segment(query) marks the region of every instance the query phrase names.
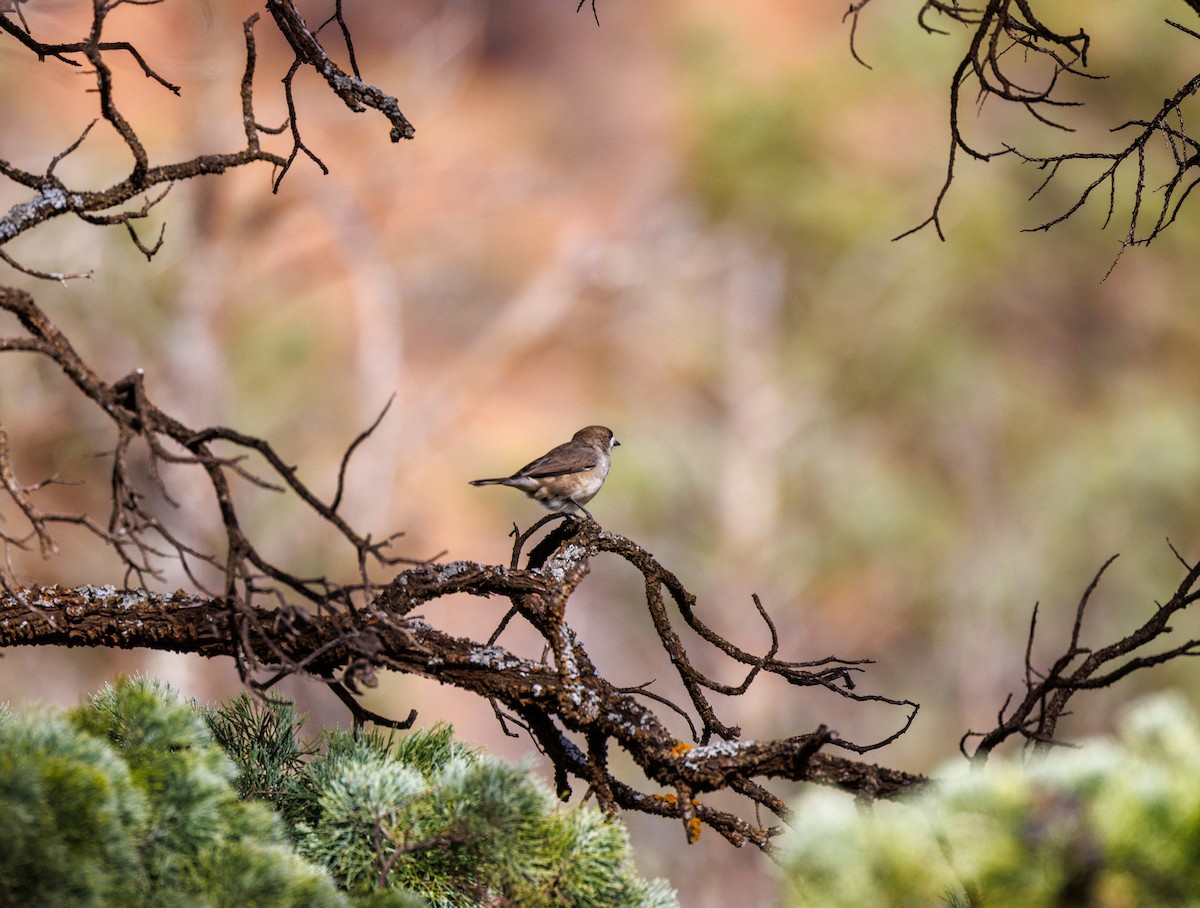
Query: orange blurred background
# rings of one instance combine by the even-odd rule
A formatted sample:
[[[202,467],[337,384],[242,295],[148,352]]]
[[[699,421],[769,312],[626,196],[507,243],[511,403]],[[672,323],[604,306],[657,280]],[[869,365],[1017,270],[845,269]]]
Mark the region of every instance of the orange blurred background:
[[[701,617],[749,649],[769,645],[749,598],[757,592],[780,628],[783,656],[873,658],[859,689],[918,700],[923,709],[909,734],[871,760],[919,772],[953,757],[966,728],[988,729],[1006,693],[1018,688],[1031,606],[1042,603],[1038,657],[1058,655],[1078,597],[1108,555],[1122,553],[1096,595],[1085,643],[1105,644],[1141,621],[1182,575],[1165,540],[1200,558],[1200,425],[1194,208],[1148,250],[1134,250],[1102,281],[1119,247],[1129,190],[1122,185],[1114,224],[1102,231],[1105,199],[1049,233],[1021,233],[1062,210],[1095,172],[1069,171],[1031,203],[1043,175],[1010,159],[961,164],[943,213],[945,244],[930,231],[890,241],[926,217],[946,172],[948,84],[965,36],[928,37],[915,25],[915,4],[875,0],[856,39],[870,71],[850,58],[843,4],[794,0],[597,4],[600,24],[568,2],[357,2],[345,4],[363,77],[398,97],[417,138],[394,146],[381,116],[351,113],[309,72],[299,78],[300,131],[331,174],[301,158],[273,196],[265,166],[176,186],[145,224],[147,238],[166,223],[164,249],[148,264],[121,231],[56,220],[4,248],[40,270],[95,270],[95,279],[58,286],[6,271],[3,280],[26,287],[108,381],[142,367],[151,399],[190,425],[221,424],[266,437],[318,492],[332,496],[343,449],[396,396],[380,430],[354,455],[343,513],[377,537],[401,529],[400,554],[507,562],[513,522],[525,527],[542,513],[511,489],[471,489],[466,480],[510,472],[590,422],[612,426],[621,442],[606,488],[589,508],[605,526],[646,546],[699,596]],[[242,22],[258,4],[195,2],[117,10],[108,37],[134,41],[157,71],[184,89],[177,99],[114,55],[118,103],[158,163],[239,147]],[[1111,145],[1110,126],[1150,113],[1187,78],[1185,37],[1161,24],[1173,6],[1156,0],[1131,9],[1064,2],[1060,16],[1093,31],[1092,66],[1112,79],[1064,86],[1087,107],[1062,112],[1079,132],[1064,135],[993,103],[963,111],[966,130],[982,149],[1017,141],[1034,152]],[[103,516],[109,427],[53,371],[25,356],[0,361],[0,410],[22,479],[84,480],[47,490],[42,501]],[[87,77],[0,38],[0,157],[37,172],[96,115]],[[207,701],[238,689],[233,665],[156,653],[9,651],[0,662],[0,699],[71,704],[118,673],[144,669]],[[569,617],[600,667],[616,683],[678,694],[645,613],[639,576],[624,564],[597,562]],[[669,877],[688,907],[773,903],[770,864],[709,834],[690,849],[673,825],[629,816],[642,872]],[[717,705],[752,738],[803,733],[823,722],[855,741],[885,738],[904,718],[898,711],[764,685],[757,694]],[[367,699],[372,710],[454,722],[460,735],[508,757],[531,757],[529,742],[503,737],[487,704],[409,677],[388,677]],[[245,487],[239,499],[254,537],[300,572],[352,573],[349,556],[287,501]],[[17,559],[29,582],[121,584],[120,566],[79,534],[64,529],[58,557]],[[1119,704],[1149,687],[1195,686],[1195,669],[1180,664],[1083,699],[1067,733],[1104,731]],[[71,185],[100,188],[128,172],[127,154],[103,125],[58,170]],[[291,59],[269,20],[258,23],[257,119],[283,122],[281,78]],[[30,0],[24,15],[44,41],[80,38],[90,3]],[[487,637],[504,604],[454,599],[429,605],[425,617],[452,632]],[[176,470],[166,476],[200,542],[212,531],[206,492]],[[336,699],[312,685],[289,686],[317,727],[347,720]],[[0,206],[28,201],[23,189],[2,184]],[[310,23],[329,15],[326,3],[303,3]]]

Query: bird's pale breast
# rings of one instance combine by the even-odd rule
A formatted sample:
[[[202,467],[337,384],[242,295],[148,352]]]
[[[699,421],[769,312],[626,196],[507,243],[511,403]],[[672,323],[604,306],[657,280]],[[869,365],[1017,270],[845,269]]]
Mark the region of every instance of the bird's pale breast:
[[[590,470],[553,477],[542,478],[539,489],[530,493],[532,497],[544,503],[551,509],[557,511],[569,506],[572,501],[581,505],[587,503],[598,493],[606,478],[608,464],[603,462]]]

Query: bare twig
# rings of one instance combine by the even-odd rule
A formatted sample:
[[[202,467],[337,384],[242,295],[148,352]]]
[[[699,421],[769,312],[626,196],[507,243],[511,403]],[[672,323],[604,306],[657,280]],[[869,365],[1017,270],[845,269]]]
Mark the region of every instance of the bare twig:
[[[293,79],[302,66],[315,68],[341,100],[354,111],[377,108],[391,121],[393,141],[413,136],[413,127],[402,114],[395,99],[360,78],[353,43],[338,2],[334,16],[340,25],[355,75],[346,74],[329,58],[290,0],[272,0],[267,5],[276,25],[297,54],[283,84],[289,119],[278,128],[259,125],[254,113],[254,76],[258,57],[253,32],[259,14],[250,16],[243,25],[247,55],[240,88],[245,146],[239,150],[197,156],[185,161],[154,165],[136,128],[118,107],[109,59],[114,53],[132,58],[146,77],[176,95],[181,88],[159,73],[136,46],[128,42],[103,39],[109,16],[123,3],[95,2],[87,36],[76,42],[44,43],[34,36],[25,21],[0,12],[0,32],[10,35],[42,61],[52,61],[86,69],[97,99],[98,115],[73,143],[51,158],[43,173],[29,172],[0,159],[0,175],[32,191],[31,198],[0,213],[0,247],[52,218],[71,214],[93,225],[123,226],[138,249],[150,259],[163,246],[164,226],[153,243],[142,240],[132,222],[144,218],[175,182],[261,162],[275,167],[275,190],[299,153],[307,155],[327,173],[328,167],[301,141],[293,92]],[[103,188],[68,186],[55,173],[58,164],[86,141],[98,122],[104,122],[118,135],[130,158],[129,174]],[[81,275],[29,267],[0,248],[0,260],[22,273],[43,279],[64,281]],[[287,157],[263,149],[260,134],[292,133],[293,147]],[[141,206],[125,207],[154,187],[162,187],[159,193],[145,196]]]
[[[276,177],[275,189],[301,151],[327,173],[327,167],[303,142],[300,135],[294,100],[294,79],[302,67],[310,67],[324,79],[332,91],[354,112],[362,112],[369,108],[380,111],[391,124],[390,138],[394,142],[414,137],[415,129],[400,110],[397,100],[359,77],[352,44],[347,37],[347,45],[355,75],[347,74],[328,55],[315,34],[309,29],[292,0],[267,0],[266,7],[296,56],[283,80],[289,113],[289,124],[293,140],[293,148]],[[345,26],[339,7],[334,15],[344,30]]]
[[[1200,639],[1191,639],[1164,650],[1145,652],[1148,647],[1172,631],[1168,621],[1200,598],[1200,565],[1190,566],[1176,553],[1188,572],[1168,602],[1158,606],[1140,626],[1116,642],[1099,648],[1083,647],[1081,639],[1086,610],[1104,573],[1115,560],[1115,555],[1103,564],[1086,588],[1077,605],[1071,632],[1065,649],[1043,673],[1033,668],[1031,655],[1037,624],[1037,607],[1033,611],[1025,656],[1024,697],[1013,707],[1011,694],[1000,709],[995,728],[985,733],[967,731],[960,746],[966,755],[966,742],[978,738],[978,743],[969,757],[981,765],[996,747],[1013,736],[1022,737],[1036,752],[1057,744],[1058,721],[1067,713],[1067,706],[1074,696],[1082,691],[1108,687],[1132,673],[1184,656],[1200,655]]]
[[[964,27],[969,33],[968,47],[951,77],[949,92],[950,142],[945,176],[928,218],[897,236],[897,240],[930,226],[945,239],[940,214],[954,180],[959,152],[984,162],[1008,153],[1048,173],[1036,195],[1066,169],[1101,165],[1100,171],[1086,183],[1076,199],[1059,214],[1027,230],[1044,232],[1074,216],[1100,190],[1107,192],[1107,224],[1116,214],[1118,176],[1132,170],[1132,195],[1127,226],[1113,267],[1127,248],[1149,244],[1175,221],[1200,178],[1200,142],[1185,125],[1182,104],[1200,91],[1200,74],[1192,78],[1167,99],[1152,118],[1129,120],[1112,131],[1135,130],[1126,146],[1113,152],[1076,151],[1050,155],[1031,155],[1006,142],[996,151],[979,151],[967,140],[959,115],[965,86],[973,88],[978,105],[989,99],[1019,105],[1039,123],[1068,132],[1072,130],[1057,119],[1056,111],[1080,104],[1064,98],[1061,84],[1065,76],[1093,79],[1104,78],[1086,71],[1091,38],[1086,31],[1062,32],[1050,28],[1036,10],[1034,0],[988,0],[976,8],[953,0],[924,0],[918,11],[918,23],[927,33],[946,35],[949,31],[931,24],[931,20]],[[1160,188],[1160,199],[1149,207],[1147,155],[1151,142],[1161,140],[1171,157],[1169,173]],[[874,0],[854,0],[844,16],[850,23],[850,51],[855,60],[863,62],[856,43],[861,14]],[[1166,25],[1199,40],[1200,32],[1168,19]],[[1146,207],[1154,211],[1143,223]]]
[[[336,512],[340,504],[343,495],[346,471],[351,457],[356,449],[373,434],[385,417],[395,399],[395,393],[389,397],[387,402],[376,419],[350,443],[343,456],[338,472],[337,487],[334,497],[329,506],[331,511]]]

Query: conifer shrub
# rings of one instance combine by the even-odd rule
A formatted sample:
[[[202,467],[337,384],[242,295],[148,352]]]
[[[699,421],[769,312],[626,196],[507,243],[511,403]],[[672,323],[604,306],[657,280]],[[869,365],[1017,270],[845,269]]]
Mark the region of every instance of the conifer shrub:
[[[241,800],[232,784],[235,771],[198,711],[161,685],[146,679],[127,679],[108,687],[71,712],[7,711],[0,717],[0,905],[73,906],[228,908],[253,905],[257,908],[342,908],[351,904],[323,868],[302,858],[292,846],[283,823],[266,805]]]
[[[298,737],[302,720],[288,703],[239,697],[221,707],[201,709],[150,678],[122,679],[70,712],[0,709],[0,905],[240,908],[464,908],[505,904],[534,908],[673,908],[677,900],[666,883],[642,881],[634,871],[625,826],[591,807],[563,807],[527,767],[505,763],[456,741],[448,725],[406,734],[328,732],[309,742]]]
[[[1058,749],[1038,759],[993,759],[983,770],[948,769],[930,789],[899,804],[879,804],[864,813],[847,798],[828,792],[812,792],[798,804],[795,828],[784,847],[785,905],[818,908],[858,908],[862,906],[980,908],[1044,908],[1067,905],[1112,908],[1193,906],[1200,903],[1200,721],[1180,695],[1162,695],[1139,703],[1126,714],[1116,741],[1092,741],[1077,749]]]
[[[268,800],[287,820],[300,854],[326,867],[350,893],[367,893],[381,885],[402,887],[423,896],[434,908],[456,908],[505,903],[530,908],[666,908],[677,905],[673,891],[662,881],[647,882],[637,877],[624,824],[590,807],[564,807],[526,766],[508,764],[454,740],[449,725],[403,734],[328,732],[319,745],[298,743],[299,720],[290,706],[276,701],[261,705],[244,695],[208,715],[211,727],[242,769],[240,779],[252,782],[245,793]]]

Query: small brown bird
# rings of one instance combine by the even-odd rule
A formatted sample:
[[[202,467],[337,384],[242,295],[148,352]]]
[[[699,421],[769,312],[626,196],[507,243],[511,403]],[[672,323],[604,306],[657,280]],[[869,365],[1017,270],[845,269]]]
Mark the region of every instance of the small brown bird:
[[[583,506],[598,493],[608,474],[611,464],[611,450],[620,444],[608,428],[601,426],[589,426],[576,432],[571,441],[560,445],[508,477],[481,479],[470,482],[473,486],[496,484],[509,486],[519,489],[551,511],[575,515],[580,511],[590,519],[595,520]]]

